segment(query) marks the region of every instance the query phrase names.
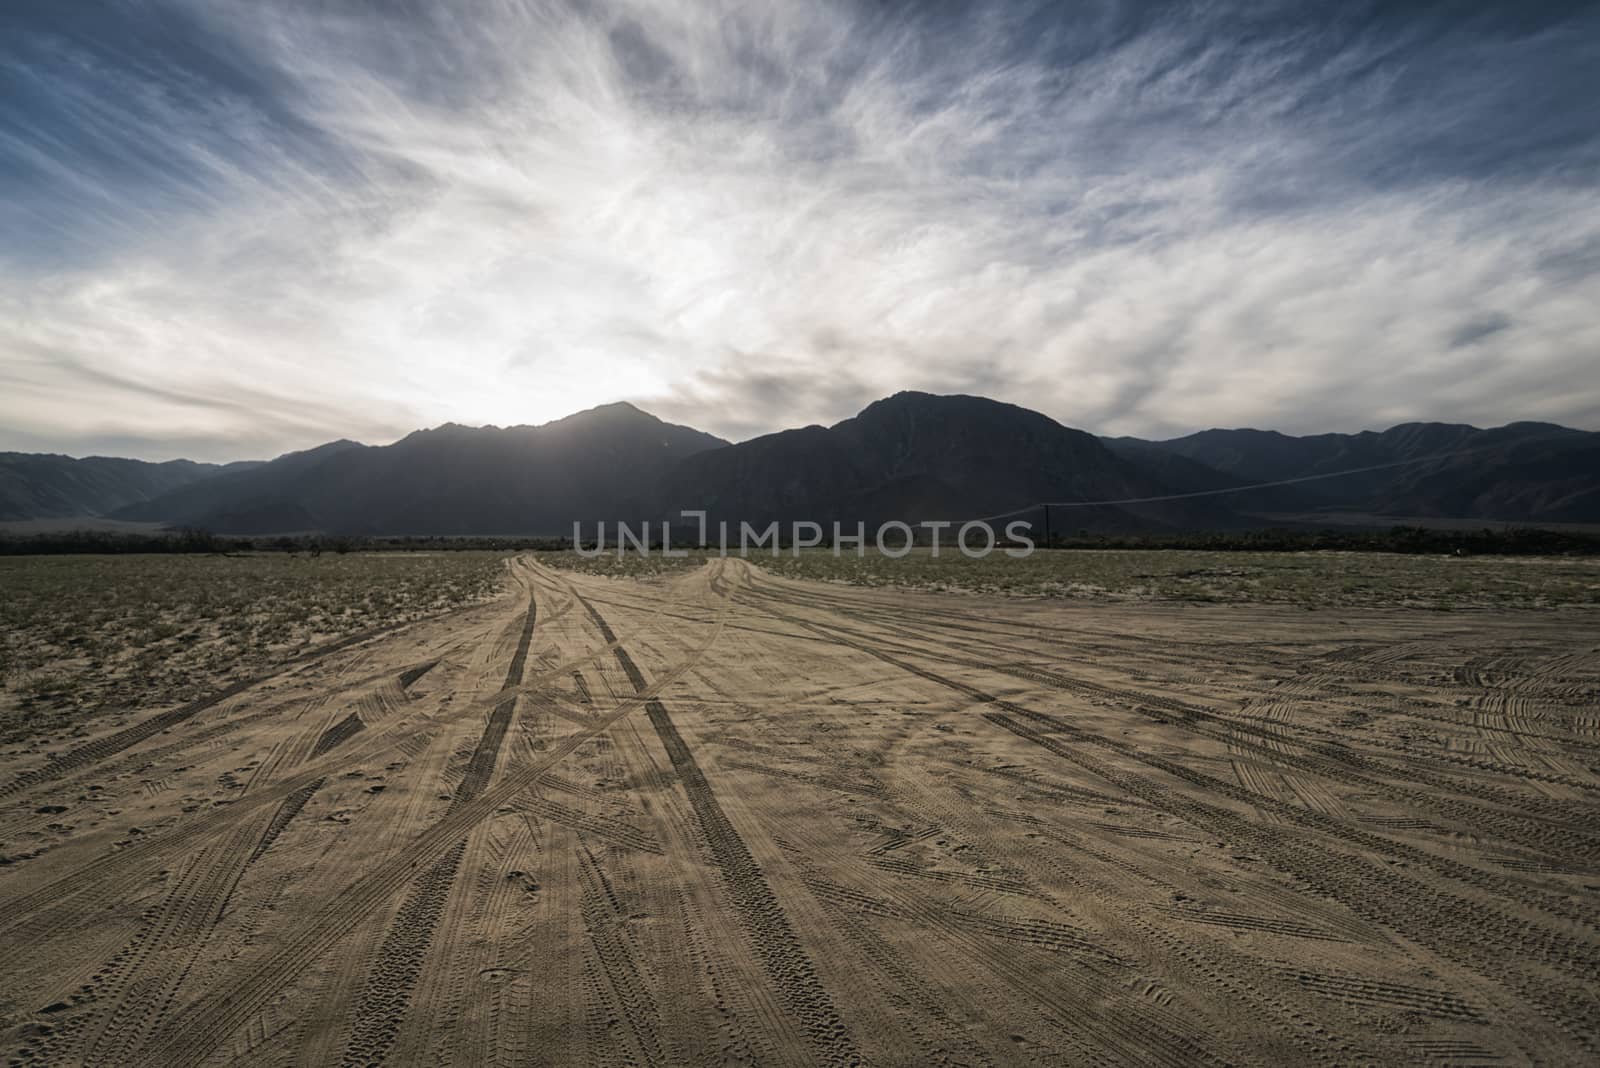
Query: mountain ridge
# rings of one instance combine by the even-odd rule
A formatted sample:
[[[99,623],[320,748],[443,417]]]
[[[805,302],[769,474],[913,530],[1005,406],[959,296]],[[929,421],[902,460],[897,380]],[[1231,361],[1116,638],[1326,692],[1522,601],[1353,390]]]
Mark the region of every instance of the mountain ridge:
[[[629,404],[600,406],[540,425],[470,428],[452,424],[416,431],[386,446],[347,444],[328,453],[329,446],[281,457],[224,484],[220,507],[215,493],[191,489],[118,511],[112,518],[134,521],[162,521],[238,534],[318,530],[355,534],[394,533],[429,535],[526,533],[560,528],[572,514],[587,519],[609,518],[613,508],[633,509],[647,497],[667,467],[686,454],[728,443],[696,429],[668,423]]]
[[[217,465],[0,452],[0,520],[93,516],[235,533],[570,534],[571,523],[670,517],[681,509],[706,510],[710,519],[843,521],[949,520],[1011,515],[1041,523],[1040,502],[1088,502],[1167,497],[1149,505],[1100,505],[1051,511],[1061,529],[1158,530],[1260,526],[1286,515],[1359,514],[1549,523],[1600,522],[1600,435],[1535,420],[1492,427],[1413,421],[1382,430],[1295,436],[1272,430],[1214,428],[1164,440],[1096,436],[1033,410],[983,397],[904,391],[874,401],[844,420],[773,432],[735,443],[665,420],[623,400],[543,423],[472,427],[452,422],[416,430],[385,446],[340,439],[266,461]],[[1254,484],[1306,480],[1262,490]]]
[[[60,454],[0,453],[0,521],[18,521],[100,515],[163,495],[186,485],[216,477],[231,470],[246,470],[252,463],[218,465],[181,459],[159,462],[100,456],[76,458]]]
[[[1600,434],[1534,421],[1520,421],[1493,428],[1412,421],[1381,431],[1294,437],[1273,431],[1212,429],[1170,440],[1112,439],[1112,447],[1127,453],[1179,457],[1242,483],[1306,480],[1296,486],[1277,489],[1272,498],[1273,510],[1318,509],[1425,518],[1481,518],[1533,522],[1600,522]]]

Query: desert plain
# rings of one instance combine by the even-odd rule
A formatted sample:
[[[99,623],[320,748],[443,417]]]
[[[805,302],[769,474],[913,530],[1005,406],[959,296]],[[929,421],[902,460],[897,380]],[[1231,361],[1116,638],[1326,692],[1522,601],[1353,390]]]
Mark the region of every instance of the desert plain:
[[[1592,607],[1419,608],[1033,596],[820,582],[750,560],[711,558],[659,573],[599,575],[526,554],[493,561],[495,588],[357,629],[245,672],[190,666],[185,699],[32,732],[11,723],[0,763],[0,1033],[10,1064],[1057,1065],[1591,1064],[1600,1052],[1600,631]]]

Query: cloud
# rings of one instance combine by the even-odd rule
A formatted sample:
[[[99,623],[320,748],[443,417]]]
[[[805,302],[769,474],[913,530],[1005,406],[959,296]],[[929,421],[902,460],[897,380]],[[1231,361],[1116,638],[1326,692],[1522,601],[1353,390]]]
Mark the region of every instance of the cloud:
[[[900,388],[990,394],[1099,432],[1157,434],[1244,423],[1301,431],[1370,427],[1423,417],[1491,423],[1529,417],[1600,426],[1600,387],[1585,387],[1600,340],[1600,214],[1593,206],[1600,139],[1587,100],[1599,86],[1584,48],[1598,26],[1585,9],[1407,13],[1382,5],[1042,5],[618,3],[257,4],[168,0],[141,23],[40,7],[0,63],[10,102],[0,114],[0,227],[0,351],[9,381],[0,416],[11,440],[73,451],[93,442],[210,442],[223,460],[343,437],[388,440],[426,423],[537,422],[619,398],[729,437],[842,418]]]
[[[1464,322],[1451,331],[1448,340],[1449,349],[1460,349],[1480,342],[1513,326],[1512,320],[1505,316],[1497,313],[1492,313]]]

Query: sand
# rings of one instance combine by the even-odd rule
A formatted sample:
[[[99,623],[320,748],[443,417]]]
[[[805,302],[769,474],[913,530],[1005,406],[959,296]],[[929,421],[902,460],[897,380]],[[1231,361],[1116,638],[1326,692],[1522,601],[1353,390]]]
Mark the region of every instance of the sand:
[[[1186,605],[1115,605],[866,590],[778,579],[736,559],[655,584],[568,574],[514,559],[503,599],[322,652],[267,678],[0,766],[0,943],[6,951],[0,1014],[7,1054],[25,1063],[134,1064],[1112,1064],[1593,1063],[1600,1040],[1600,774],[1600,636],[1591,613],[1362,612]]]

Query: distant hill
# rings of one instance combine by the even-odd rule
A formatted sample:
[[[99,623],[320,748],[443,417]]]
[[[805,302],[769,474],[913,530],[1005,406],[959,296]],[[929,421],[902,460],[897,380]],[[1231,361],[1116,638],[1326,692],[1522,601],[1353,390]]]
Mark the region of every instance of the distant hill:
[[[1292,486],[1229,495],[1220,499],[1244,512],[1331,511],[1422,518],[1473,518],[1532,523],[1600,523],[1600,435],[1546,423],[1520,422],[1488,430],[1460,424],[1408,423],[1384,431],[1295,437],[1273,431],[1215,429],[1157,443],[1128,438],[1111,439],[1106,443],[1121,455],[1194,488],[1216,488],[1214,473],[1241,484],[1306,479]]]
[[[91,457],[78,459],[61,455],[0,452],[0,521],[20,521],[76,517],[99,517],[213,477],[237,465],[224,466],[177,460],[158,464],[130,459]]]
[[[222,473],[203,484],[190,484],[119,510],[112,518],[138,522],[161,522],[174,526],[190,526],[223,533],[295,532],[319,529],[316,520],[297,499],[305,487],[303,480],[313,477],[324,463],[346,452],[368,448],[357,442],[342,439],[308,450],[286,454],[276,459],[240,470]]]
[[[610,404],[539,426],[469,428],[449,423],[380,447],[342,440],[259,464],[215,465],[0,454],[0,521],[79,517],[185,526],[235,534],[309,532],[433,535],[566,534],[579,522],[674,518],[681,509],[704,509],[712,522],[816,520],[819,524],[1021,517],[1043,532],[1042,502],[1068,502],[1050,513],[1054,533],[1222,530],[1292,523],[1383,523],[1383,517],[1461,522],[1600,523],[1600,434],[1526,421],[1488,430],[1458,424],[1409,423],[1380,432],[1291,436],[1268,430],[1215,429],[1165,441],[1096,437],[1031,410],[979,397],[902,391],[830,427],[808,426],[732,444],[692,428],[669,424],[629,404]]]
[[[1099,501],[1162,495],[1172,490],[1165,481],[1114,453],[1092,435],[1066,427],[1037,412],[983,398],[903,392],[871,404],[856,416],[828,428],[817,426],[777,433],[691,457],[675,470],[661,498],[660,511],[703,507],[712,519],[759,521],[808,519],[821,523],[890,520],[964,520],[1008,513],[1046,501]],[[1207,502],[1124,507],[1112,506],[1057,510],[1062,527],[1129,530],[1232,525],[1232,516]],[[1039,510],[1016,517],[1041,522]]]
[[[389,446],[369,446],[343,441],[287,456],[203,487],[195,486],[122,510],[116,519],[159,520],[226,533],[272,533],[317,530],[343,533],[429,535],[555,533],[570,530],[571,521],[642,517],[666,473],[688,455],[726,445],[723,440],[691,428],[669,424],[628,404],[610,404],[539,426],[471,428],[452,424],[416,432]]]

